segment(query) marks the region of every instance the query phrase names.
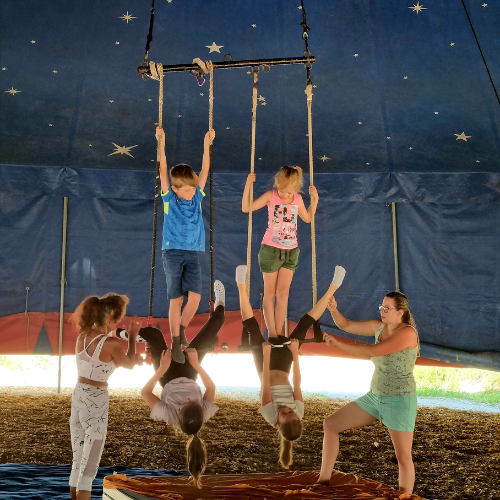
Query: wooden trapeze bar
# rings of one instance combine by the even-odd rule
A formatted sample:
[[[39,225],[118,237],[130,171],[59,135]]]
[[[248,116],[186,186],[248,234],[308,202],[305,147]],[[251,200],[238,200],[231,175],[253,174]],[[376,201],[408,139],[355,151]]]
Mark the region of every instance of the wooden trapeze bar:
[[[287,58],[264,59],[256,60],[233,61],[228,54],[224,57],[230,59],[219,62],[212,62],[213,69],[226,69],[240,67],[268,67],[276,65],[305,64],[312,64],[316,60],[314,56]],[[163,69],[164,73],[171,72],[177,72],[188,71],[196,73],[200,71],[200,67],[196,64],[185,64],[183,65],[163,65]],[[150,68],[148,64],[145,66],[140,66],[136,69],[138,74],[151,76]]]

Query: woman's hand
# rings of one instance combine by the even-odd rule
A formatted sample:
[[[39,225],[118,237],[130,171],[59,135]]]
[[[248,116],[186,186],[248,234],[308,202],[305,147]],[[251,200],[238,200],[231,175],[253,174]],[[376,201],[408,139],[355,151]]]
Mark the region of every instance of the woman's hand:
[[[332,347],[340,347],[340,342],[332,335],[327,333],[323,333],[323,338],[327,346]]]
[[[190,364],[194,367],[198,365],[199,363],[197,350],[194,348],[187,348],[185,351],[187,355],[187,358]]]
[[[264,342],[262,345],[263,355],[266,356],[270,356],[271,350],[271,344],[268,342]]]
[[[168,349],[163,351],[161,356],[160,363],[160,368],[163,372],[167,371],[171,364],[172,358],[171,351]]]
[[[128,331],[129,341],[131,341],[135,342],[142,324],[142,323],[138,317],[139,316],[133,316],[130,320]]]
[[[291,344],[290,342],[289,348],[292,353],[294,356],[299,354],[299,350],[300,346],[299,340],[294,338],[295,339],[291,339]]]
[[[332,296],[329,301],[327,306],[328,310],[332,313],[336,311],[337,311],[337,301],[336,301],[334,296]]]
[[[247,184],[251,184],[255,182],[256,180],[256,174],[254,173],[250,173],[247,177]]]

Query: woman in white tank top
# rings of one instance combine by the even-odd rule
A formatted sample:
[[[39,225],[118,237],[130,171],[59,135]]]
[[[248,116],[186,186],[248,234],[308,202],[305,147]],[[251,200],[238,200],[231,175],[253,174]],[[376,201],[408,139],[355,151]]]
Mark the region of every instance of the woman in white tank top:
[[[92,482],[96,475],[104,445],[107,429],[109,402],[107,387],[108,378],[116,368],[120,366],[131,369],[137,364],[142,364],[142,357],[135,353],[135,341],[141,324],[135,319],[129,330],[129,342],[127,354],[125,354],[119,339],[110,337],[108,333],[114,330],[125,314],[128,297],[116,294],[108,294],[103,297],[92,296],[85,299],[78,307],[69,320],[77,327],[79,333],[75,351],[77,363],[78,379],[73,395],[70,422],[73,456],[72,470],[69,481],[72,500],[90,500]]]

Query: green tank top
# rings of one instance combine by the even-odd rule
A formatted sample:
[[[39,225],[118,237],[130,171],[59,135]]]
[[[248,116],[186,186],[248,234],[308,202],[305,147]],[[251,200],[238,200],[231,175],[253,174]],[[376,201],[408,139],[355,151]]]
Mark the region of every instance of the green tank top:
[[[417,341],[417,346],[412,349],[405,349],[401,351],[383,356],[378,356],[370,358],[375,366],[375,371],[372,378],[370,389],[373,394],[380,396],[416,396],[416,386],[413,371],[415,364],[419,347]],[[380,343],[380,336],[385,324],[382,324],[375,336],[375,344]]]

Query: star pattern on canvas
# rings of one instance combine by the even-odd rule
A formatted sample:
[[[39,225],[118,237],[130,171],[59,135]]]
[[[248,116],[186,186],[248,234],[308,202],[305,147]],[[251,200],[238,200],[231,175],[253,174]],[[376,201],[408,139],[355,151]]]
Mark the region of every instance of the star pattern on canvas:
[[[387,139],[390,140],[392,138],[389,136],[387,136]]]
[[[358,57],[359,55],[360,54],[355,53],[353,57]]]
[[[31,40],[31,44],[36,44],[36,41],[35,40]]]
[[[313,88],[317,88],[317,85],[313,85]]]
[[[324,155],[321,157],[318,158],[324,162],[329,160],[332,158],[330,158],[325,155]]]
[[[302,10],[302,6],[298,6],[298,9],[301,10]]]
[[[456,140],[463,140],[467,142],[467,139],[471,137],[472,136],[466,136],[464,132],[460,133],[462,134],[453,134],[457,137]]]
[[[230,127],[226,127],[226,130],[230,130]]]
[[[411,147],[409,147],[409,150],[413,150],[413,148]]]
[[[204,93],[200,93],[200,96],[204,96]]]
[[[120,42],[119,41],[115,41],[115,45],[120,45]]]
[[[8,93],[14,96],[18,93],[22,92],[20,90],[19,92],[16,88],[15,90],[13,87],[9,90],[5,91],[5,93]]]
[[[483,2],[482,7],[486,7],[489,5],[485,3],[484,4]]]
[[[91,142],[90,144],[88,144],[89,147],[93,147],[92,146]]]
[[[148,102],[152,102],[152,99],[148,99]]]
[[[417,1],[417,4],[412,7],[407,7],[417,13],[417,16],[422,10],[426,10],[428,9],[419,4],[419,1]]]
[[[267,102],[265,101],[263,102],[261,102],[261,106],[267,106]]]
[[[455,44],[456,43],[452,42],[451,41],[450,46],[454,46]]]
[[[133,158],[135,158],[130,154],[130,150],[133,148],[137,147],[139,145],[136,145],[128,147],[123,146],[119,146],[113,142],[112,143],[116,149],[117,150],[108,155],[109,156],[113,155],[118,154],[122,155],[125,154]]]
[[[247,74],[250,75],[251,73],[251,71],[247,71]]]
[[[440,113],[437,111],[435,111],[434,114],[437,115]]]
[[[406,80],[408,79],[408,76],[406,76],[402,77]]]
[[[367,162],[366,164],[367,166],[371,164]]]
[[[258,96],[258,101],[262,102],[263,100],[265,103],[266,99],[266,98],[261,95]]]
[[[480,160],[476,160],[476,163],[480,163]]]
[[[214,42],[213,41],[212,45],[206,46],[205,47],[209,49],[209,53],[216,52],[220,53],[220,49],[224,47],[223,45],[219,46]]]
[[[2,71],[6,71],[8,69],[6,67],[2,67]]]
[[[132,19],[136,19],[136,17],[130,15],[127,10],[127,13],[119,17],[119,18],[127,21],[127,25]]]
[[[357,123],[360,125],[363,123],[360,121]]]
[[[54,125],[51,123],[49,123],[48,126],[51,127]]]
[[[181,118],[183,116],[180,114],[179,113],[178,118]]]
[[[255,28],[258,26],[255,24],[250,25],[254,28]]]
[[[114,103],[114,100],[111,100],[108,102],[113,103]]]

